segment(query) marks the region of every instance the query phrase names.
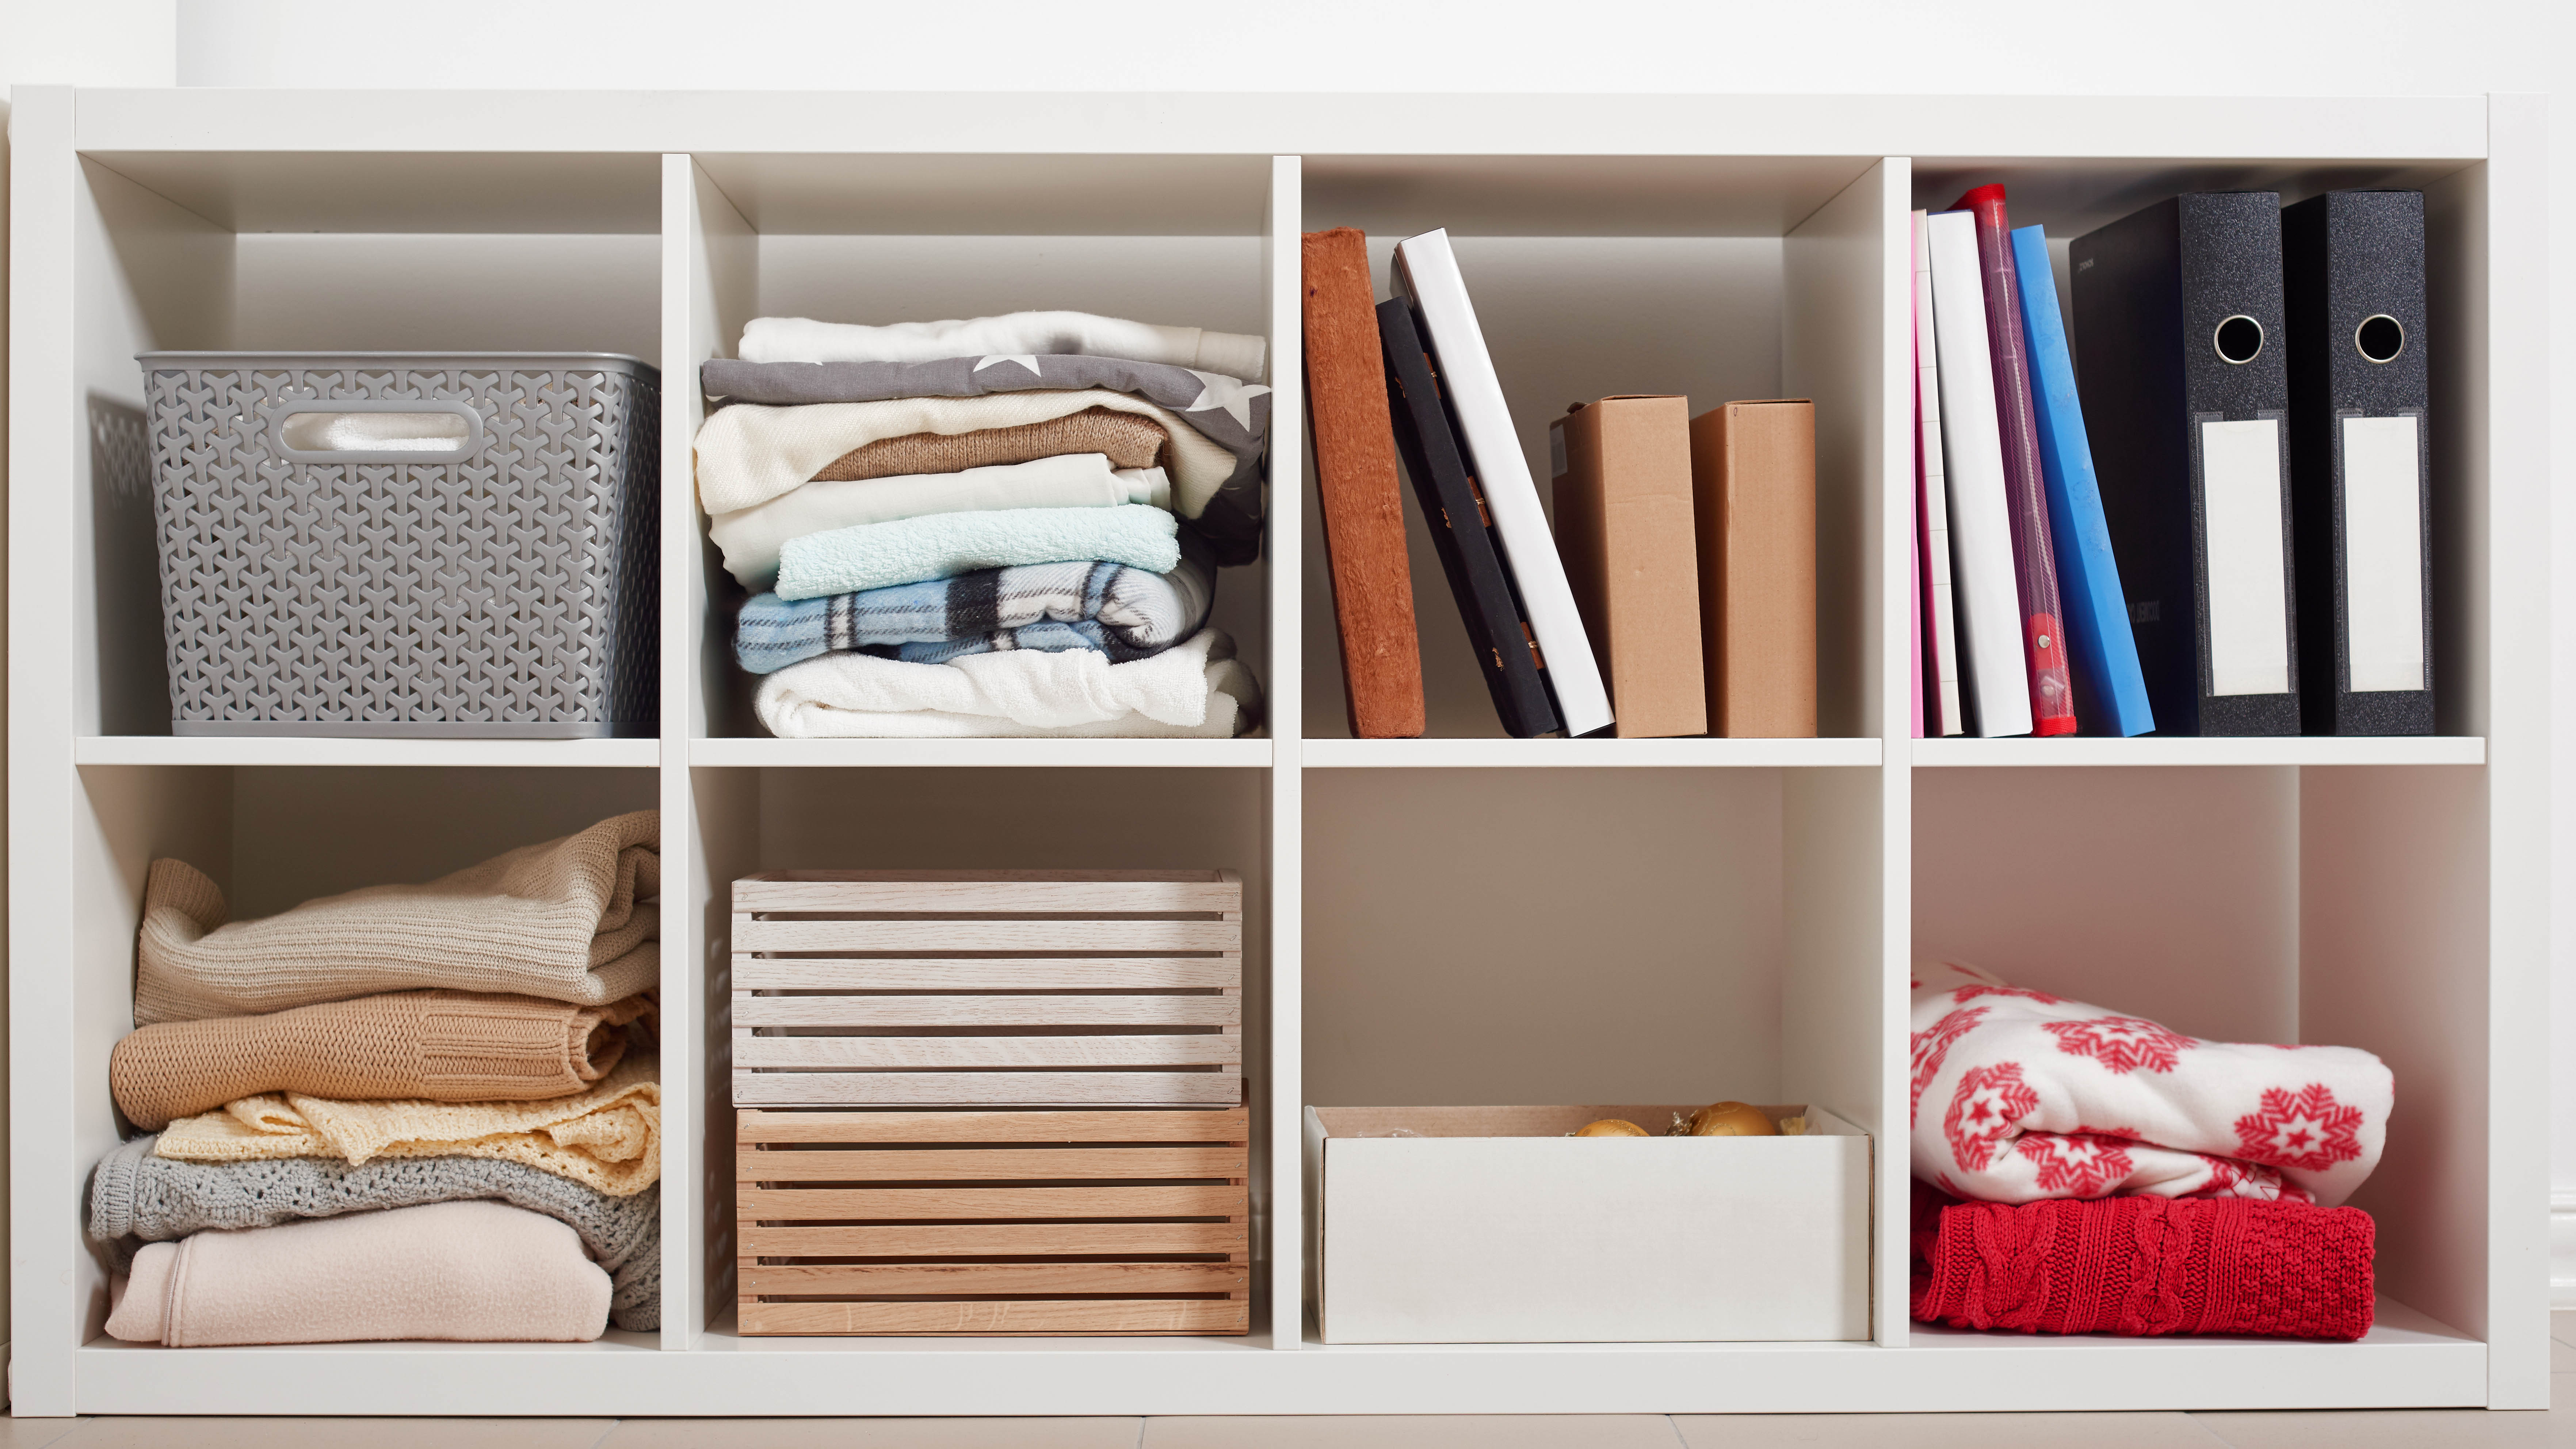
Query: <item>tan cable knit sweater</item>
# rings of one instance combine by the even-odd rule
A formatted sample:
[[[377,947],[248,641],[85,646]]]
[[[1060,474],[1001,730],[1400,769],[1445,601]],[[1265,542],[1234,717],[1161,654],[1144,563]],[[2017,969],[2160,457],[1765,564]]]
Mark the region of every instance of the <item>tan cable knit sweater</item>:
[[[954,434],[912,433],[864,444],[825,464],[809,481],[850,481],[909,475],[961,472],[969,468],[1018,463],[1067,454],[1102,453],[1119,469],[1155,467],[1169,445],[1166,428],[1149,418],[1094,407],[1067,416],[1034,423]]]
[[[519,849],[424,885],[380,886],[310,901],[277,916],[229,925],[222,892],[203,874],[176,859],[156,860],[151,867],[139,935],[136,1025],[272,1012],[299,1006],[421,987],[517,993],[596,1007],[654,988],[658,977],[658,811],[642,811],[612,818],[572,836]]]
[[[542,1102],[438,1103],[417,1100],[341,1101],[294,1094],[250,1096],[214,1112],[175,1121],[157,1138],[156,1155],[179,1161],[224,1162],[310,1157],[333,1158],[358,1166],[374,1159],[458,1156],[516,1161],[580,1182],[612,1197],[630,1196],[652,1185],[660,1177],[658,1058],[632,1053],[604,1079],[575,1097]]]
[[[440,1101],[540,1100],[573,1095],[614,1068],[627,1049],[626,1025],[651,1009],[650,999],[640,996],[604,1007],[580,1007],[522,996],[422,990],[305,1007],[273,1014],[146,1026],[123,1038],[110,1056],[111,1091],[118,1106],[135,1125],[147,1130],[260,1093],[293,1092],[328,1098],[413,1098]]]

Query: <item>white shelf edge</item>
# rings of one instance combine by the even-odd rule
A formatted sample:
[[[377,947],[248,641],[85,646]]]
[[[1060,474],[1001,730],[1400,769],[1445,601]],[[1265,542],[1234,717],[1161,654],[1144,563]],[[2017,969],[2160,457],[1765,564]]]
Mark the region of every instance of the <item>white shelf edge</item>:
[[[2476,736],[2383,737],[2292,737],[2130,738],[1957,738],[1909,740],[1911,763],[1917,767],[2130,766],[2476,766],[2486,764],[2486,741]]]
[[[1353,1413],[1799,1412],[1826,1402],[1846,1411],[1927,1411],[1990,1408],[1996,1377],[2016,1383],[2016,1410],[2476,1406],[2486,1400],[2487,1349],[2383,1300],[2383,1324],[2356,1345],[2283,1340],[2070,1338],[1920,1333],[1908,1349],[1862,1342],[1404,1345],[1301,1345],[1305,1352],[1273,1352],[1267,1338],[740,1338],[729,1317],[682,1352],[623,1345],[360,1344],[168,1350],[95,1341],[77,1351],[78,1413],[158,1413],[759,1415],[946,1414],[969,1402],[982,1414],[1313,1413],[1318,1404]],[[1979,1353],[1978,1372],[1961,1374],[1960,1352]],[[561,1371],[577,1359],[586,1371],[575,1380]]]
[[[1308,739],[1297,744],[1302,765],[1321,768],[1696,767],[1878,767],[1884,758],[1881,742],[1872,738],[1789,739]]]
[[[87,736],[74,739],[75,765],[232,766],[412,766],[656,768],[661,762],[662,744],[657,738],[551,740],[303,738],[278,737],[188,738],[168,736]]]
[[[857,739],[789,740],[766,738],[700,738],[686,741],[685,760],[690,767],[774,768],[779,767],[1202,767],[1266,768],[1273,763],[1274,743],[1268,739],[968,739],[946,740]]]

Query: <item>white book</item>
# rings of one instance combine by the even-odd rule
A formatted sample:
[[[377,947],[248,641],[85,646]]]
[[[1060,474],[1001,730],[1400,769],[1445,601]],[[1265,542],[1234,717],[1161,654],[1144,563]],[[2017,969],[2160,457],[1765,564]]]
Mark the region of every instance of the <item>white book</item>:
[[[2004,472],[2002,445],[1974,216],[1967,211],[1948,211],[1927,217],[1950,525],[1955,564],[1953,579],[1963,656],[1960,672],[1980,737],[2029,734],[2033,726]]]
[[[1444,228],[1406,239],[1397,245],[1392,272],[1395,286],[1415,306],[1456,415],[1468,464],[1481,485],[1507,564],[1517,584],[1567,735],[1581,735],[1613,723],[1611,706],[1547,519],[1446,234]]]
[[[1962,711],[1947,492],[1944,470],[1936,331],[1926,211],[1913,212],[1914,311],[1917,365],[1917,411],[1921,474],[1920,511],[1924,533],[1925,583],[1928,597],[1925,641],[1933,678],[1937,726],[1928,731],[1937,736],[1957,736],[1966,730]]]

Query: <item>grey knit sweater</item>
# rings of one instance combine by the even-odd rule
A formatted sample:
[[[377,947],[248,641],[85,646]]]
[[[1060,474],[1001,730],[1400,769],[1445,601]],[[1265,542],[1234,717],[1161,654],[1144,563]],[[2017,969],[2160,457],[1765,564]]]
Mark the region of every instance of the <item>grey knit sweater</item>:
[[[515,1162],[457,1157],[382,1159],[355,1167],[314,1158],[195,1164],[154,1157],[155,1136],[126,1141],[97,1164],[90,1192],[90,1236],[113,1247],[121,1269],[140,1242],[176,1240],[202,1230],[266,1227],[292,1220],[465,1199],[494,1199],[560,1220],[573,1228],[613,1282],[611,1319],[619,1329],[648,1330],[659,1327],[660,1221],[658,1185],[629,1197],[610,1197],[579,1182]]]

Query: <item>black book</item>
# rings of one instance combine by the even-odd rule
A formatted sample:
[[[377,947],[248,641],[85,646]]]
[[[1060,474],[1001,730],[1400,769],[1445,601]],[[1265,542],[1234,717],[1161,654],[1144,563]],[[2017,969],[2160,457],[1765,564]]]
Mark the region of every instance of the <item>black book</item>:
[[[2076,361],[2104,510],[2158,734],[2297,735],[2301,721],[2290,494],[2287,351],[2279,197],[2273,192],[2208,192],[2177,196],[2074,240],[2071,250]]]
[[[2431,734],[2434,720],[2423,194],[2413,191],[2336,191],[2285,208],[2282,215],[2288,326],[2292,472],[2302,658],[2302,719],[2309,733],[2347,735]]]
[[[1409,304],[1397,297],[1376,308],[1396,443],[1502,724],[1511,736],[1528,739],[1562,727],[1544,680],[1516,590],[1500,556],[1482,498],[1465,465],[1452,418]]]

